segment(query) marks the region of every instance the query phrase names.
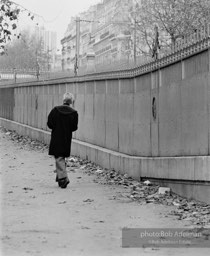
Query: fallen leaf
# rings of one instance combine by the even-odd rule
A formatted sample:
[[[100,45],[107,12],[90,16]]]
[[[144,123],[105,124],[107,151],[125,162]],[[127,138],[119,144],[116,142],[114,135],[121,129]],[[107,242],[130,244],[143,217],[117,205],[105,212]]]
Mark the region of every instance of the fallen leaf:
[[[61,201],[63,202],[59,202],[58,204],[64,204],[68,202],[65,201]]]
[[[22,189],[27,191],[28,190],[33,190],[33,188],[25,187]]]
[[[91,199],[85,199],[87,200],[83,200],[83,202],[93,202],[95,200]]]
[[[88,227],[82,226],[81,229],[91,229]]]

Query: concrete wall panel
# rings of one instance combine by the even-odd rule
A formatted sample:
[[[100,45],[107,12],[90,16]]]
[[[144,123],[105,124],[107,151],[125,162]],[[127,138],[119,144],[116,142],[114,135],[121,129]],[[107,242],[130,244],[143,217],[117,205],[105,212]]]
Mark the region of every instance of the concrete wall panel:
[[[151,143],[150,138],[151,140],[150,127],[150,90],[143,90],[145,91],[141,91],[141,93],[136,93],[134,96],[134,112],[133,123],[134,121],[133,134],[134,137],[133,142],[133,154],[135,155],[139,155],[146,156],[151,155],[151,146],[150,148]]]
[[[176,156],[181,154],[181,92],[180,85],[176,83],[173,83],[167,86],[159,88],[159,150],[160,156],[172,156],[172,155]]]
[[[83,141],[90,142],[88,143],[93,143],[94,145],[95,141],[94,142],[95,137],[94,126],[93,119],[88,117],[84,117],[84,119],[81,124],[79,120],[79,128],[82,124],[83,126],[82,133],[81,133],[83,137]]]
[[[107,133],[106,135],[105,111],[106,93],[106,81],[100,81],[96,83],[95,87],[94,106],[94,139],[93,137],[94,143],[95,145],[99,145],[103,147],[105,147]]]
[[[119,93],[119,80],[108,80],[106,81],[107,87],[107,94],[110,95],[118,95]]]
[[[194,77],[190,79],[184,80],[181,86],[181,106],[182,112],[181,110],[182,116],[182,131],[181,135],[182,147],[181,145],[183,155],[204,155],[208,154],[208,129],[209,131],[208,124],[208,102],[207,83],[207,79],[206,75],[202,77],[200,76]]]
[[[92,96],[95,92],[95,83],[91,81],[92,82],[86,82],[86,94],[92,94]]]
[[[151,132],[151,128],[150,124],[136,123],[134,123],[133,130],[133,153],[131,153],[135,156],[140,156],[138,155],[145,156],[151,156],[151,142],[150,138]]]
[[[118,95],[111,95],[107,94],[106,97],[105,112],[106,128],[106,143],[108,143],[107,146],[110,145],[113,150],[114,147],[115,149],[118,148],[118,135],[119,117],[119,99]]]
[[[119,120],[122,121],[127,121],[129,123],[133,122],[134,112],[134,95],[132,94],[120,94],[119,97]]]
[[[210,164],[210,159],[206,157],[197,157],[194,161],[194,167],[195,171],[194,175],[195,175],[194,177],[195,181],[202,181],[200,180],[210,181],[210,172],[209,168]]]
[[[23,101],[24,106],[24,110],[23,121],[24,124],[27,124],[27,120],[28,112],[27,103],[28,95],[26,94],[24,94],[24,103]]]
[[[17,91],[15,87],[14,90],[14,100],[13,115],[13,121],[17,121]],[[2,107],[0,107],[0,117],[3,116],[2,113]],[[1,92],[0,94],[1,96]]]
[[[106,136],[106,140],[105,147],[115,151],[119,151],[119,126],[117,122],[109,121],[107,120],[105,124],[106,126],[105,125]]]
[[[95,120],[103,120],[104,122],[105,118],[105,101],[106,95],[104,94],[96,94],[94,100],[94,116]]]
[[[45,131],[47,128],[47,118],[49,113],[48,112],[48,102],[47,104],[48,99],[48,95],[43,95],[43,102],[44,100],[43,107],[43,118],[42,127]]]
[[[180,82],[182,79],[182,64],[183,63],[179,62],[173,65],[168,66],[162,69],[161,70],[161,80],[160,87],[167,87],[174,83]]]
[[[45,86],[43,86],[44,90],[44,94],[47,95],[49,94],[49,85]]]
[[[63,101],[63,97],[62,99],[63,96],[59,94],[55,93],[53,96],[54,100],[54,106],[62,105]]]
[[[78,95],[75,108],[76,108],[79,114],[79,123],[78,130],[76,136],[76,138],[82,140],[86,141],[86,138],[84,137],[84,133],[86,125],[85,120],[85,95],[83,94],[79,94],[81,95]]]
[[[119,152],[129,154],[127,155],[132,155],[133,153],[133,134],[133,124],[131,123],[127,123],[126,121],[123,121],[119,122]]]
[[[123,94],[129,94],[134,93],[134,79],[123,79],[121,80],[120,81],[120,93]]]
[[[55,95],[59,95],[60,91],[60,85],[58,84],[54,85],[53,84],[54,89],[54,93]]]
[[[94,98],[93,94],[86,94],[85,97],[85,116],[92,119],[93,121],[94,115]]]
[[[134,98],[133,94],[120,94],[119,99],[119,150],[120,152],[125,153],[132,154],[133,148],[133,126],[134,106]]]
[[[106,127],[105,122],[106,121],[98,120],[94,122],[94,133],[93,137],[94,135],[93,141],[94,139],[94,144],[102,147],[105,147],[106,137],[106,129],[105,131]]]
[[[110,167],[116,171],[120,171],[121,170],[121,166],[120,164],[121,160],[120,159],[120,155],[116,152],[112,152],[112,154],[110,154]]]
[[[95,89],[95,93],[98,94],[106,94],[106,81],[97,81],[96,84]]]
[[[97,163],[101,165],[105,168],[109,169],[110,167],[110,155],[109,151],[103,150],[105,151],[98,150],[97,155],[96,163]]]
[[[145,91],[141,93],[136,93],[134,96],[134,122],[137,123],[142,123],[146,124],[150,123],[150,114],[151,104],[150,95],[150,91]]]
[[[21,108],[20,115],[20,122],[23,123],[24,115],[24,106],[23,108],[24,100],[24,96],[22,91],[21,90],[20,99]]]
[[[208,51],[205,51],[197,55],[193,56],[189,58],[184,61],[185,77],[190,79],[191,77],[195,76],[200,73],[204,73],[209,72],[209,60]]]
[[[24,124],[29,125],[29,121],[30,111],[30,102],[29,97],[30,93],[29,95],[29,89],[28,91],[26,101],[27,114],[26,119],[26,123]]]
[[[29,110],[28,113],[29,113],[28,120],[28,125],[32,126],[32,95],[29,94],[28,97],[28,102],[29,100],[28,105]]]
[[[37,110],[38,114],[37,112],[38,116],[38,128],[41,129],[42,127],[43,117],[44,119],[43,115],[44,109],[44,101],[42,93],[40,96],[39,94],[38,101],[38,112]]]
[[[54,99],[53,95],[48,95],[47,98],[48,99],[47,104],[47,112],[46,121],[50,112],[54,106]],[[51,131],[49,130],[51,129],[47,128],[48,131]]]
[[[66,92],[69,92],[75,94],[76,93],[75,90],[75,84],[73,83],[69,84],[65,84]]]
[[[62,94],[66,93],[67,89],[66,91],[66,84],[60,84],[59,87],[59,94],[64,95]]]
[[[208,155],[210,155],[210,72],[207,77],[207,101],[208,101],[207,105],[208,119],[207,117],[208,121]]]
[[[12,120],[13,118],[14,111],[15,97],[14,92],[14,88],[10,88],[6,89],[7,88],[1,88],[0,91],[0,111],[1,115],[8,119]]]
[[[150,73],[148,74],[147,74],[140,76],[136,78],[136,86],[135,91],[136,93],[140,92],[140,93],[144,91],[150,91],[151,85],[151,73]]]
[[[20,108],[19,101],[20,100],[19,97],[19,92],[18,94],[16,89],[15,91],[15,100],[14,115],[14,121],[19,122],[20,111],[19,108]]]
[[[189,155],[206,155],[208,151],[208,136],[207,138],[208,133],[208,129],[207,125],[208,123],[204,116],[200,116],[194,115],[186,119],[182,119],[182,144],[181,142],[182,153],[183,157],[185,155],[191,156]]]
[[[170,179],[187,180],[194,180],[195,172],[194,162],[193,158],[190,157],[186,158],[182,157],[184,158],[175,158],[169,161],[169,177]]]

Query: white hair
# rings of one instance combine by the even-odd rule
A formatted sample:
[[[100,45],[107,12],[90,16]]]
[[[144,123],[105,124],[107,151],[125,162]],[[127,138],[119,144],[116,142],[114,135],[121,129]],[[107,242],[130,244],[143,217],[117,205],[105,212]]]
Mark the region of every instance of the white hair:
[[[74,102],[74,98],[73,94],[72,94],[68,92],[66,92],[63,96],[63,102],[68,104],[72,104]]]

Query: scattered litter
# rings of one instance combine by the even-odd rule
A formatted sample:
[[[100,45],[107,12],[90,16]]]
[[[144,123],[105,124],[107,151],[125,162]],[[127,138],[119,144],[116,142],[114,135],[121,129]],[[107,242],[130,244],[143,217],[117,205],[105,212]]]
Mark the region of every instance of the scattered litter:
[[[110,185],[111,187],[116,186],[124,186],[126,190],[125,194],[128,200],[136,201],[140,204],[147,204],[149,203],[166,205],[176,207],[167,215],[172,215],[177,216],[178,220],[185,219],[195,225],[199,225],[206,226],[210,225],[210,205],[194,200],[186,199],[174,193],[170,188],[166,188],[162,189],[159,185],[153,183],[148,180],[144,182],[137,181],[133,179],[126,174],[122,174],[119,172],[112,169],[103,169],[95,164],[87,160],[83,160],[78,157],[76,162],[81,166],[83,171],[88,175],[93,175],[94,177],[93,181],[96,183]],[[108,200],[116,200],[123,195],[119,195],[111,198]],[[196,215],[195,212],[199,212]]]
[[[170,188],[166,187],[159,187],[158,192],[158,194],[161,194],[170,193]]]
[[[1,128],[1,130],[6,134],[4,135],[8,135],[12,141],[20,146],[20,149],[24,149],[23,148],[27,149],[31,149],[35,150],[42,151],[42,152],[48,149],[48,145],[45,144],[41,142],[36,140],[32,140],[29,136],[23,136],[19,134],[14,131],[5,129],[6,128]]]
[[[151,185],[151,182],[148,180],[144,181],[143,183],[148,186]]]
[[[104,171],[99,169],[94,172],[97,174],[99,174],[104,173],[102,172]]]
[[[63,202],[59,202],[58,204],[64,204],[68,202],[65,201],[61,201]]]
[[[77,160],[75,158],[71,157],[68,159],[69,161],[75,163]]]
[[[95,200],[91,199],[85,199],[87,200],[83,200],[83,202],[93,202]]]
[[[180,206],[180,204],[176,202],[173,202],[173,205],[176,206]]]
[[[91,229],[88,227],[82,226],[81,229]]]
[[[24,186],[23,190],[28,191],[29,190],[33,190],[33,188],[25,187]]]
[[[75,174],[76,170],[72,168],[68,170],[70,172],[74,172]]]

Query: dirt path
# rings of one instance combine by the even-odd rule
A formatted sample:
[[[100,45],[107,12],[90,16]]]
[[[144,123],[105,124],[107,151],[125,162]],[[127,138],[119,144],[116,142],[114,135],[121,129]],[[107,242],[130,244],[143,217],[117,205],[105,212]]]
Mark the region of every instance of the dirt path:
[[[125,188],[121,186],[110,186],[98,184],[93,181],[94,177],[86,174],[81,169],[69,172],[69,177],[72,183],[65,189],[60,189],[55,182],[54,165],[54,159],[49,157],[46,150],[37,150],[27,149],[9,139],[7,135],[0,130],[0,168],[1,190],[1,256],[11,256],[15,255],[20,256],[30,255],[35,256],[65,256],[70,255],[74,256],[81,255],[85,256],[104,255],[104,256],[127,255],[207,255],[210,249],[164,248],[159,249],[151,248],[121,248],[122,227],[137,228],[153,228],[157,227],[162,228],[184,227],[189,224],[183,221],[177,220],[176,217],[166,217],[167,213],[173,209],[162,205],[150,204],[140,205],[120,196],[124,193]]]

